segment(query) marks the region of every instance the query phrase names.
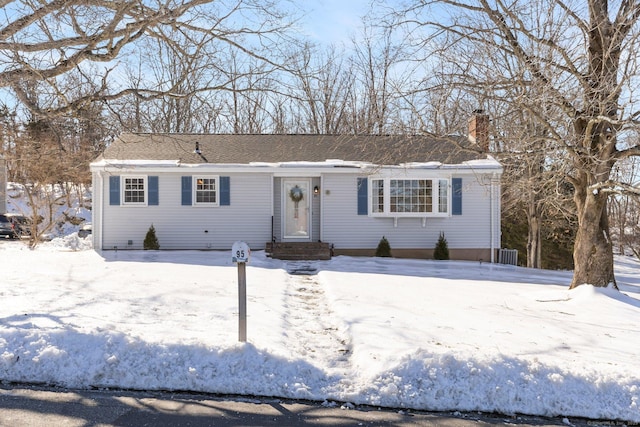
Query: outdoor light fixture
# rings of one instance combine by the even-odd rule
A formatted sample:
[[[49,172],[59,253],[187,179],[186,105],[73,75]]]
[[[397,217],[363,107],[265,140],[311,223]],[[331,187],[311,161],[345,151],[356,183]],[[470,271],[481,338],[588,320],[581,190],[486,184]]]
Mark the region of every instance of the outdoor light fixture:
[[[314,186],[313,191],[314,195],[318,195],[319,193],[319,188],[316,184],[316,186]]]

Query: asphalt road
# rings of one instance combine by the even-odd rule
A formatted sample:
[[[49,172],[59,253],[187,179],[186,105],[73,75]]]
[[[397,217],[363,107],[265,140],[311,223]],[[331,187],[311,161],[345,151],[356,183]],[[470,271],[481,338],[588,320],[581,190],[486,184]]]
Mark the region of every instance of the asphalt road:
[[[180,393],[162,393],[119,391],[88,391],[48,389],[25,386],[0,386],[0,427],[44,426],[49,427],[99,427],[116,426],[120,427],[209,426],[418,426],[475,427],[492,425],[519,426],[573,426],[577,427],[610,426],[615,423],[568,419],[517,416],[513,417],[475,413],[432,413],[404,410],[397,410],[339,404],[324,405],[319,403],[286,401],[273,398],[253,398],[233,396],[217,396]]]

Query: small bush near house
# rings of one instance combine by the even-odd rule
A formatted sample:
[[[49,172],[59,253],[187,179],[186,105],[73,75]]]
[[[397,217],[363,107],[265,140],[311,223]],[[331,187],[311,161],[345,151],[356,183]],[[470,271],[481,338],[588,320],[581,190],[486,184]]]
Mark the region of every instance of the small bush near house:
[[[378,245],[376,249],[375,256],[378,257],[391,257],[391,248],[389,243],[387,239],[383,236]]]
[[[434,254],[434,260],[449,260],[449,252],[448,245],[447,241],[444,236],[444,233],[441,232],[438,240],[435,247]]]
[[[153,224],[152,224],[146,234],[143,244],[144,250],[156,250],[160,249],[160,247]]]

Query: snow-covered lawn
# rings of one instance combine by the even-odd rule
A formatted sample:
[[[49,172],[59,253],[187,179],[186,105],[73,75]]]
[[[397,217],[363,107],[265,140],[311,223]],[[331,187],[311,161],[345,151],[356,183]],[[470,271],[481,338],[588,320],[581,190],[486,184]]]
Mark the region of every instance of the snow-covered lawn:
[[[261,395],[431,410],[464,410],[640,421],[640,265],[634,259],[619,257],[616,261],[620,292],[584,286],[569,292],[570,273],[544,271],[481,263],[342,257],[312,264],[319,272],[306,276],[287,273],[294,264],[266,258],[263,252],[254,252],[247,268],[248,343],[238,343],[238,276],[229,252],[182,251],[178,252],[112,251],[97,254],[73,234],[30,250],[18,242],[0,241],[0,377],[2,381],[46,383],[75,388],[95,387],[187,390],[220,393]]]

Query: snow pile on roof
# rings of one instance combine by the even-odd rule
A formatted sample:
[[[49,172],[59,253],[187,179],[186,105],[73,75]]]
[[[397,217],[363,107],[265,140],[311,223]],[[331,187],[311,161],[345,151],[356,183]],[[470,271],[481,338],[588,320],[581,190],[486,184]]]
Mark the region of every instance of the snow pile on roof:
[[[100,168],[112,166],[115,167],[147,167],[168,166],[175,167],[180,165],[180,160],[130,160],[108,159],[101,159],[90,164],[93,167]]]

